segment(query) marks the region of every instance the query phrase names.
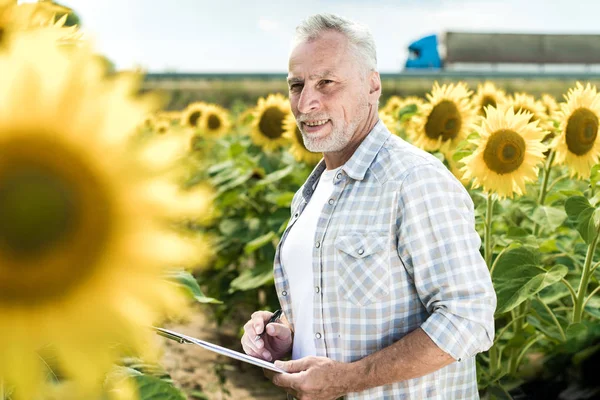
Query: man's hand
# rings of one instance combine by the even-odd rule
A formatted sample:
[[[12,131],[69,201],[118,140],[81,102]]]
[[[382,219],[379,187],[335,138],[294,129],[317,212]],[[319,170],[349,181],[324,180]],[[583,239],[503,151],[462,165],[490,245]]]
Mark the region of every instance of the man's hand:
[[[277,373],[269,370],[264,370],[265,375],[276,385],[282,388],[299,400],[334,400],[350,392],[352,377],[355,371],[351,364],[338,362],[324,357],[314,357],[310,356],[296,360],[284,362],[276,360],[275,365],[285,370],[288,374]]]
[[[252,314],[251,318],[244,326],[244,334],[242,337],[241,342],[244,352],[248,355],[268,361],[276,360],[281,358],[291,351],[292,345],[292,334],[289,326],[281,323],[271,323],[266,326],[266,332],[261,339],[255,340],[258,335],[262,334],[265,330],[265,324],[274,313],[263,311],[258,311]]]

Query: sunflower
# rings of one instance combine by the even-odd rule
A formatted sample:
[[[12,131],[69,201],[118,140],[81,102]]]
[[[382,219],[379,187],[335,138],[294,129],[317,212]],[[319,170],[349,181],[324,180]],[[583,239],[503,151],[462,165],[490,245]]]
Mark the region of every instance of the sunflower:
[[[392,116],[382,111],[379,111],[378,115],[380,120],[381,120],[388,130],[396,135],[400,134],[399,133],[397,127],[398,123],[396,119]]]
[[[500,198],[511,197],[515,194],[522,195],[525,191],[525,183],[534,181],[538,174],[538,164],[543,161],[546,147],[542,142],[545,132],[535,122],[530,124],[531,113],[520,111],[515,114],[513,108],[499,109],[487,106],[486,111],[486,116],[480,124],[474,126],[480,137],[471,143],[477,147],[474,152],[461,160],[464,165],[461,169],[464,174],[462,179],[469,180],[473,179],[473,188],[482,187],[485,192],[496,192]]]
[[[560,134],[553,139],[552,146],[556,152],[556,162],[560,164],[566,164],[569,168],[571,176],[577,175],[582,178],[589,178],[591,167],[599,162],[600,144],[598,137],[598,130],[600,118],[600,97],[595,86],[588,84],[584,87],[581,83],[577,82],[576,87],[570,89],[566,97],[566,103],[561,103],[561,109],[555,115],[560,124],[559,129]]]
[[[291,112],[289,101],[280,94],[270,94],[266,99],[260,98],[254,110],[254,119],[252,122],[251,138],[256,145],[261,146],[267,151],[271,151],[287,143],[288,139],[283,135],[285,131],[284,125],[284,121]]]
[[[541,98],[541,103],[544,105],[546,114],[549,116],[553,115],[555,112],[559,111],[559,107],[557,102],[555,98],[552,96],[548,94],[543,94]]]
[[[153,96],[135,97],[139,80],[127,74],[113,75],[109,80],[98,60],[86,46],[67,52],[33,41],[26,46],[12,46],[0,55],[0,184],[0,358],[0,381],[13,390],[13,400],[34,399],[44,390],[45,372],[36,351],[51,343],[60,370],[66,379],[88,389],[101,385],[103,377],[123,351],[157,357],[155,336],[148,327],[185,304],[174,287],[162,278],[168,265],[186,265],[196,248],[167,228],[165,222],[194,210],[205,210],[206,194],[181,198],[177,187],[165,176],[152,173],[158,166],[129,150],[130,137],[144,117],[158,105]]]
[[[414,117],[414,122],[408,131],[411,141],[417,146],[427,151],[434,151],[439,150],[445,153],[451,151],[459,143],[465,139],[476,116],[476,110],[470,99],[471,92],[463,81],[456,84],[445,84],[441,86],[435,81],[431,94],[426,95],[428,101],[423,105],[422,112]]]
[[[289,113],[285,118],[283,123],[284,129],[283,136],[291,142],[290,151],[291,153],[297,161],[301,161],[311,165],[317,164],[322,159],[322,153],[317,153],[309,151],[305,146],[301,132],[292,113]]]
[[[206,103],[202,102],[195,102],[188,105],[185,110],[181,113],[181,117],[180,124],[187,127],[194,128],[198,127],[199,120],[202,115],[204,108],[206,107]]]
[[[516,113],[523,111],[528,113],[532,116],[530,122],[539,121],[540,124],[544,125],[548,118],[544,106],[540,101],[536,101],[534,97],[526,93],[516,93],[512,96],[509,96],[503,101],[498,104],[498,107],[506,111],[508,108],[512,107]]]
[[[54,40],[78,40],[80,35],[77,31],[77,27],[64,27],[68,14],[72,12],[69,8],[58,5],[50,1],[41,1],[33,3],[29,3],[17,4],[17,0],[0,0],[0,45],[4,45],[9,41],[13,40],[19,35],[32,32],[45,34],[53,36]],[[57,21],[54,19],[57,14],[65,14]]]
[[[171,125],[168,120],[162,119],[157,121],[156,121],[153,126],[156,133],[163,135],[170,131]]]
[[[476,93],[473,98],[473,102],[478,109],[479,114],[485,115],[484,108],[488,106],[496,107],[500,104],[506,101],[506,95],[505,91],[496,87],[495,84],[489,81],[485,81],[483,85],[478,83],[478,88]]]
[[[229,132],[231,128],[231,124],[229,112],[224,108],[214,104],[207,104],[204,108],[198,124],[198,126],[203,135],[209,137],[219,137]]]

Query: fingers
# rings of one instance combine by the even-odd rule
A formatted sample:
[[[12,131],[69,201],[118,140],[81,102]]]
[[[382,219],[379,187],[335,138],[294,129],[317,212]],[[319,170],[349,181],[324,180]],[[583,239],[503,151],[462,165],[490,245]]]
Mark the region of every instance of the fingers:
[[[291,340],[291,331],[288,326],[278,323],[271,323],[267,325],[266,330],[267,335],[271,336],[283,341]]]
[[[289,373],[294,373],[304,371],[308,369],[311,364],[315,362],[315,357],[304,357],[296,360],[284,361],[275,361],[275,365]]]
[[[253,313],[250,320],[244,325],[244,334],[241,340],[242,347],[245,353],[252,356],[269,361],[272,359],[272,355],[265,347],[264,341],[261,339],[255,340],[257,336],[264,332],[264,323],[271,317],[272,313],[265,311],[258,311]]]
[[[256,335],[260,335],[264,331],[265,322],[269,320],[273,313],[266,311],[257,311],[252,314],[250,322],[256,334]]]

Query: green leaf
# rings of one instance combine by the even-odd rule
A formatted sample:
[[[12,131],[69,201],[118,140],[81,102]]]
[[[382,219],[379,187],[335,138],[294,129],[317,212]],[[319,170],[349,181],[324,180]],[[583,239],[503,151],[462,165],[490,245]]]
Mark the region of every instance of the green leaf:
[[[596,233],[596,230],[593,222],[593,218],[595,209],[592,207],[587,198],[580,196],[574,196],[567,199],[565,203],[565,209],[570,219],[575,221],[577,229],[580,234],[586,243],[590,245]]]
[[[257,185],[261,186],[274,183],[278,181],[279,181],[287,176],[293,171],[294,167],[294,165],[290,165],[286,167],[277,171],[271,173],[267,175],[261,180],[257,182]]]
[[[280,193],[278,192],[272,193],[268,193],[264,198],[271,203],[276,205],[280,207],[289,207],[293,199],[295,192],[288,191]]]
[[[586,210],[593,208],[586,197],[582,196],[572,196],[567,199],[565,203],[565,209],[570,219],[577,220],[580,214]]]
[[[266,263],[254,268],[245,270],[236,278],[230,283],[230,288],[229,292],[240,291],[245,291],[257,288],[273,281],[273,272],[272,265]]]
[[[496,266],[493,272],[493,281],[497,296],[497,308],[496,313],[500,314],[511,310],[543,289],[561,280],[568,272],[568,268],[562,265],[558,265],[553,267],[548,271],[537,266],[539,257],[537,253],[525,247],[521,247],[505,251],[496,262]]]
[[[223,236],[235,236],[237,232],[245,228],[245,223],[238,219],[225,219],[220,222],[219,226],[219,230]]]
[[[207,169],[207,172],[212,175],[212,174],[216,174],[228,168],[230,168],[234,166],[234,162],[232,160],[229,160],[213,165]]]
[[[409,104],[405,106],[398,110],[397,115],[398,120],[402,120],[403,117],[409,118],[413,115],[418,111],[418,108],[416,104]]]
[[[186,400],[186,396],[171,383],[156,377],[147,375],[137,375],[132,377],[138,388],[140,400]]]
[[[565,333],[567,337],[567,341],[566,345],[568,352],[573,352],[577,351],[582,348],[587,340],[588,329],[587,326],[582,323],[575,323],[568,326]]]
[[[189,272],[182,270],[175,270],[177,271],[172,271],[166,274],[165,278],[169,281],[179,286],[184,289],[186,293],[192,298],[201,303],[221,304],[222,302],[216,299],[205,296],[201,289],[196,280]]]
[[[536,208],[531,218],[535,222],[542,226],[548,227],[553,233],[558,227],[562,225],[567,218],[567,214],[564,210],[549,206],[541,206]]]
[[[254,252],[258,249],[268,244],[273,242],[273,240],[278,236],[273,232],[271,231],[249,242],[245,245],[244,250],[245,254],[250,254]]]
[[[597,164],[592,167],[590,175],[590,187],[595,188],[597,184],[600,180],[600,164]]]

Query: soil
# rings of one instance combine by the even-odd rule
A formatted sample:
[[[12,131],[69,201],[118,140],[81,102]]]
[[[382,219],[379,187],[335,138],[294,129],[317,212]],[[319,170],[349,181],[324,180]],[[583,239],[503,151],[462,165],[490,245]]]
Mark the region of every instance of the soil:
[[[189,400],[207,399],[212,400],[282,400],[286,398],[285,392],[275,386],[264,376],[261,368],[220,355],[191,344],[180,344],[175,341],[163,338],[165,351],[162,360],[162,364],[169,373],[175,384],[187,394]],[[166,328],[238,351],[242,351],[238,334],[240,326],[218,327],[207,314],[207,310],[198,306],[188,320],[183,323],[172,323],[165,326]]]

